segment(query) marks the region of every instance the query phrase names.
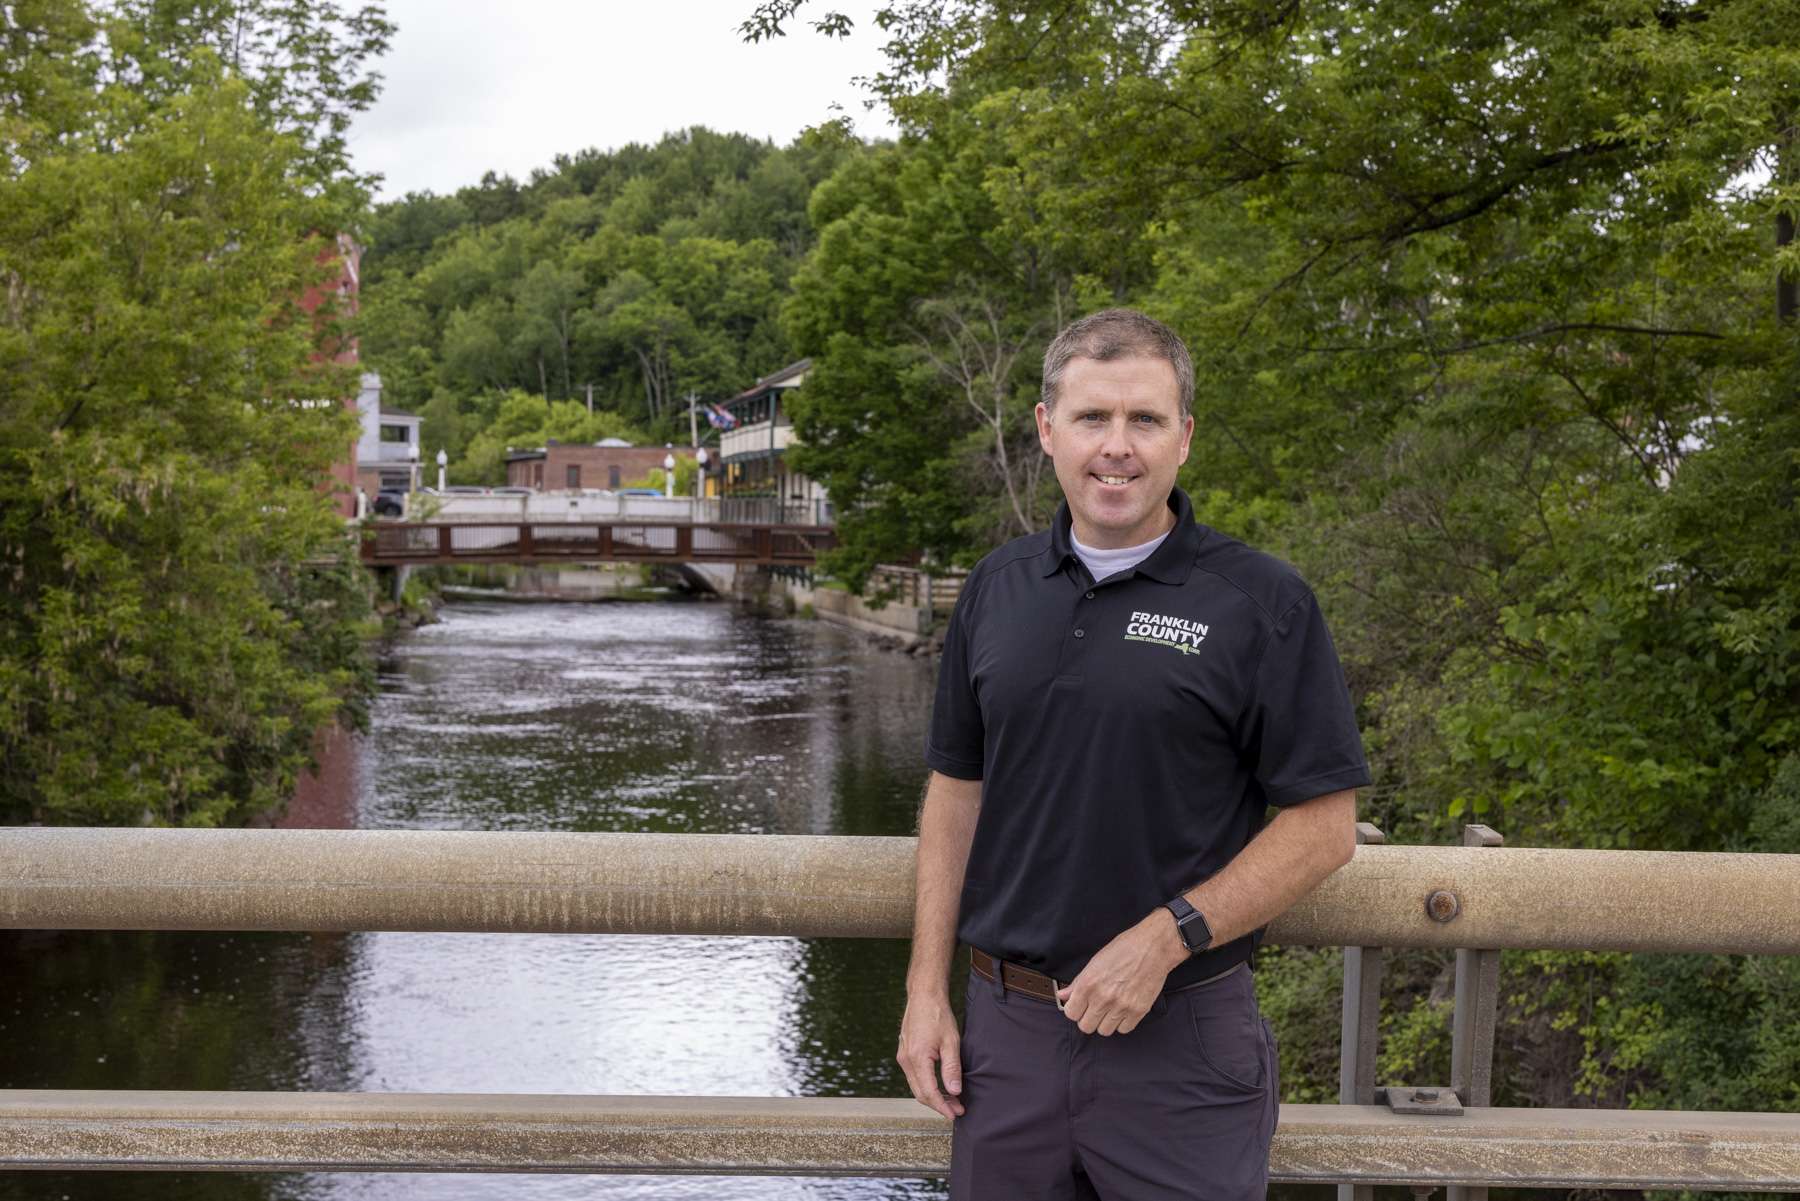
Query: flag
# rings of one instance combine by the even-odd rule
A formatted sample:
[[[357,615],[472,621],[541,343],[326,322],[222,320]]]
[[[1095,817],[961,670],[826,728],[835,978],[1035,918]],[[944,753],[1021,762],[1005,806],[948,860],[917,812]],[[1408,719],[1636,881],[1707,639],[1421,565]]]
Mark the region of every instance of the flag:
[[[712,427],[722,430],[731,430],[737,426],[738,420],[733,414],[716,404],[708,404],[706,408],[706,418]]]

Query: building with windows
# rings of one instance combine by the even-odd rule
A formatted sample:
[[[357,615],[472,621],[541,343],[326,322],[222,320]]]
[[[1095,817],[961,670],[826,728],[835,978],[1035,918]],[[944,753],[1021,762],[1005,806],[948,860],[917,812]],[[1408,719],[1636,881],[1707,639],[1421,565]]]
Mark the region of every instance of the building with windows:
[[[382,490],[412,491],[420,482],[417,472],[421,462],[420,430],[422,419],[416,415],[383,408],[381,402],[381,381],[379,373],[367,372],[361,376],[361,389],[356,404],[362,427],[356,449],[357,487],[370,502]]]
[[[672,452],[668,447],[636,446],[614,437],[595,443],[565,443],[552,439],[542,448],[509,451],[506,457],[507,485],[545,491],[616,490],[647,478],[653,469],[662,469],[664,458]],[[684,457],[691,452],[680,450],[676,457]]]
[[[774,499],[783,506],[823,513],[827,498],[823,487],[792,468],[786,454],[795,441],[791,418],[784,409],[784,397],[802,385],[813,364],[805,358],[757,381],[752,387],[718,406],[735,418],[736,426],[721,433],[720,450],[723,480],[722,491],[726,497],[764,497]]]

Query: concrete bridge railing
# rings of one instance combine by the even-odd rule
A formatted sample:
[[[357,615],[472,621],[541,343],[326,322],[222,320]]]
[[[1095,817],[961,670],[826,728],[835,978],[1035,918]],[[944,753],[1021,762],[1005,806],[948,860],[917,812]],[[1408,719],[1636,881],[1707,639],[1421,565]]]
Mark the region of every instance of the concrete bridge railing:
[[[359,536],[361,561],[372,568],[462,564],[524,564],[612,562],[753,564],[768,566],[814,566],[820,552],[837,546],[834,527],[655,522],[647,519],[621,522],[546,521],[542,522],[380,522],[363,525]]]
[[[1358,1195],[1374,1184],[1406,1184],[1476,1196],[1485,1186],[1783,1191],[1800,1189],[1800,1115],[1486,1108],[1483,1039],[1491,1054],[1493,959],[1501,948],[1800,954],[1800,856],[1508,849],[1476,826],[1464,848],[1382,846],[1367,826],[1356,858],[1271,927],[1271,941],[1356,950],[1357,969],[1346,973],[1345,1105],[1284,1105],[1270,1165],[1277,1181],[1335,1182]],[[210,831],[20,828],[0,830],[0,928],[200,930],[424,930],[907,937],[912,910],[912,838],[385,831]],[[463,1170],[879,1175],[940,1175],[948,1164],[949,1125],[909,1099],[674,1098],[506,1095],[202,1093],[0,1090],[0,1169]],[[1459,996],[1457,1090],[1372,1089],[1372,949],[1388,947],[1456,948],[1469,956],[1467,997]]]

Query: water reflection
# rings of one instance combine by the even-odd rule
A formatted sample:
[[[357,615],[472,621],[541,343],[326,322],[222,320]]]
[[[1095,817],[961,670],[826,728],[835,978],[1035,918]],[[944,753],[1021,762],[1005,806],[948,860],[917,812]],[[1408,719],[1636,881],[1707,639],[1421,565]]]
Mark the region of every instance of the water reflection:
[[[929,696],[929,669],[916,661],[871,649],[853,635],[814,623],[764,621],[720,606],[667,603],[592,607],[469,606],[451,609],[451,622],[419,631],[385,682],[373,743],[378,759],[373,794],[365,797],[359,824],[368,827],[822,833],[835,831],[841,810],[891,832],[909,830],[922,771],[916,755]],[[857,750],[872,759],[851,774],[863,786],[847,797],[836,791],[841,726],[858,726]]]
[[[907,949],[902,941],[378,933],[345,936],[65,934],[0,936],[0,1072],[9,1087],[151,1088],[904,1096],[905,1084],[892,1060]],[[918,754],[932,684],[929,664],[875,649],[858,636],[818,623],[759,619],[717,604],[661,603],[588,605],[452,604],[443,623],[412,633],[385,667],[372,732],[357,751],[355,823],[365,828],[489,829],[893,834],[910,832],[923,771]],[[134,1174],[0,1175],[0,1197],[267,1198],[531,1197],[878,1198],[943,1195],[938,1183],[915,1181],[529,1175],[248,1175]]]
[[[794,940],[734,938],[711,940],[702,952],[687,938],[565,935],[382,934],[364,936],[352,990],[348,1027],[358,1067],[357,1089],[365,1091],[509,1092],[798,1096],[795,1067],[782,1056],[784,1027],[794,1019],[800,954]],[[696,970],[677,966],[686,962],[732,984],[726,988],[697,987]],[[479,988],[465,972],[480,972]]]

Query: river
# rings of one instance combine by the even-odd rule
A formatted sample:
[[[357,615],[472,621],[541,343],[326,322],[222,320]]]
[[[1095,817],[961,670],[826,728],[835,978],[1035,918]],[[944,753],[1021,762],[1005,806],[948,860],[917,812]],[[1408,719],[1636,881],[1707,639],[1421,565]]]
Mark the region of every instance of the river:
[[[773,1096],[906,1096],[893,1056],[907,947],[904,941],[375,933],[344,935],[0,932],[0,1087],[495,1092]],[[854,834],[910,834],[924,769],[919,755],[932,684],[932,664],[878,649],[859,636],[819,622],[762,618],[722,604],[664,601],[571,605],[451,603],[440,622],[405,635],[383,666],[370,735],[339,741],[306,821],[366,828]],[[940,1181],[541,1175],[0,1173],[0,1198],[262,1199],[491,1198],[893,1198],[944,1195]]]

